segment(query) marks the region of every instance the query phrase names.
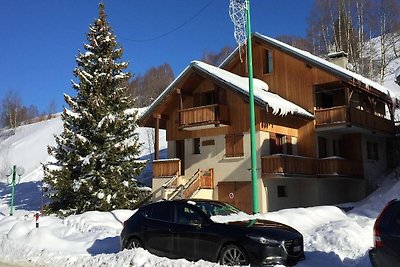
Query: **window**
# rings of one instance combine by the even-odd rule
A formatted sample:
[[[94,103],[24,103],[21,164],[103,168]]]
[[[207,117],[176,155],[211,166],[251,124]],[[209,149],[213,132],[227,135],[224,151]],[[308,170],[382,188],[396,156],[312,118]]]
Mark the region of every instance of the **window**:
[[[367,141],[367,158],[371,160],[379,160],[378,144],[375,142],[373,142]]]
[[[225,147],[226,151],[225,156],[228,157],[241,157],[244,155],[243,150],[243,135],[242,133],[240,134],[230,134],[225,136]]]
[[[201,103],[205,106],[206,105],[210,105],[214,104],[214,91],[209,91],[204,93],[203,94],[203,103]]]
[[[193,154],[200,154],[200,138],[194,138],[193,141]]]
[[[218,101],[218,94],[216,97],[216,93],[213,89],[212,91],[208,91],[199,93],[195,93],[193,96],[193,105],[194,107],[210,105],[215,104],[216,101]]]
[[[144,216],[151,219],[165,221],[172,222],[173,220],[173,209],[171,205],[163,206],[163,208],[159,208],[158,206],[160,205],[150,205],[144,212]]]
[[[198,213],[195,212],[195,211],[188,207],[181,205],[180,205],[176,207],[177,209],[177,223],[187,225],[195,225],[201,223],[201,218]]]
[[[271,74],[273,69],[273,56],[272,51],[266,49],[265,51],[264,49],[263,70],[263,74]]]
[[[287,186],[279,185],[277,187],[277,192],[278,198],[287,197],[288,197],[287,190]]]
[[[323,158],[327,157],[327,139],[323,137],[319,136],[318,139],[318,146],[319,158]]]
[[[292,155],[293,153],[292,143],[292,139],[291,136],[286,136],[286,152],[287,154]]]
[[[283,145],[285,142],[285,136],[280,134],[270,133],[270,154],[279,154],[283,153]]]
[[[333,139],[332,142],[332,152],[333,156],[339,156],[338,142],[337,141]]]

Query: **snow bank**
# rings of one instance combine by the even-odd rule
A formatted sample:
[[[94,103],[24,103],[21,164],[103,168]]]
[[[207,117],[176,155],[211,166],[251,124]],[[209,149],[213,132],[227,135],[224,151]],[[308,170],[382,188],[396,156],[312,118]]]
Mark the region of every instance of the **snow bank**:
[[[53,142],[52,136],[62,129],[60,117],[52,120],[18,128],[14,136],[0,139],[0,156],[10,162],[15,162],[26,167],[26,172],[17,186],[14,217],[9,216],[10,194],[10,187],[6,186],[3,178],[0,190],[0,262],[15,262],[20,265],[35,264],[42,266],[119,266],[180,266],[220,266],[216,264],[203,261],[193,262],[185,260],[173,260],[155,256],[142,249],[120,251],[119,236],[124,221],[136,211],[128,210],[117,210],[110,212],[93,211],[78,215],[69,216],[63,219],[53,216],[44,216],[39,219],[40,228],[36,228],[34,214],[40,208],[40,182],[43,174],[39,162],[46,161],[47,155],[45,147]],[[387,202],[400,195],[400,182],[392,175],[383,181],[381,187],[367,198],[357,203],[348,203],[355,208],[346,213],[334,206],[325,206],[282,210],[265,214],[249,215],[243,213],[235,216],[217,217],[212,219],[222,222],[233,220],[246,220],[253,218],[273,220],[292,226],[303,234],[306,259],[295,266],[302,267],[328,266],[337,267],[347,266],[358,267],[371,267],[367,252],[372,245],[372,227],[377,216]],[[141,140],[145,139],[142,135],[148,134],[145,129],[139,128]]]

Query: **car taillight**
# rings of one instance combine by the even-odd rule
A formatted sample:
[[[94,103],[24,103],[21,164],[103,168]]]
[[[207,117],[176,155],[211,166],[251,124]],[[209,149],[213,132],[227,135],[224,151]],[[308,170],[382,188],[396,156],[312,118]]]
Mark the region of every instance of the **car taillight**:
[[[374,227],[374,231],[373,229],[374,237],[374,246],[377,248],[383,248],[383,244],[381,239],[379,231],[376,225],[377,225],[375,222]]]
[[[390,201],[385,207],[377,218],[374,224],[373,230],[374,244],[376,248],[383,248],[384,246],[382,241],[380,232],[379,227],[380,229],[382,219],[392,201]]]

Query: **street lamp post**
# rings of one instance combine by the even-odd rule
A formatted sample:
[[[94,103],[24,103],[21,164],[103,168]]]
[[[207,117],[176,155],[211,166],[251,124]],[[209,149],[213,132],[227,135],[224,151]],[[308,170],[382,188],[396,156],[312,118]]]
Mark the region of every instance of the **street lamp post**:
[[[16,183],[18,183],[20,182],[20,178],[24,173],[24,168],[20,167],[16,168],[18,167],[16,165],[12,165],[14,166],[10,169],[7,169],[6,173],[7,179],[7,183],[11,185],[12,186],[11,199],[10,212],[10,216],[13,216],[14,204],[15,187]],[[10,182],[8,179],[12,174],[12,179]],[[16,175],[18,175],[18,181],[16,181]]]
[[[246,0],[247,12],[246,16],[247,20],[247,45],[248,61],[247,59],[248,67],[249,91],[250,116],[250,129],[251,161],[251,170],[252,192],[252,200],[253,205],[252,206],[254,214],[259,212],[258,193],[258,183],[257,170],[256,147],[256,140],[255,121],[254,100],[253,77],[252,50],[251,30],[250,15],[250,0]]]

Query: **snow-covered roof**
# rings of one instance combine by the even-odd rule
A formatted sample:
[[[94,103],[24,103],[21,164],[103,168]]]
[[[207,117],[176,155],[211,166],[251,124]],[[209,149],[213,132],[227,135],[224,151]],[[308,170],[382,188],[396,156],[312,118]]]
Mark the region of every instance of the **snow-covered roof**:
[[[186,67],[184,71],[180,73],[176,79],[165,89],[141,116],[141,119],[148,117],[154,109],[167,96],[173,91],[176,84],[183,79],[190,69],[196,69],[226,84],[232,88],[248,96],[249,94],[248,78],[240,76],[230,72],[203,62],[197,61],[192,61],[190,65]],[[254,79],[253,84],[254,98],[257,103],[271,108],[273,113],[274,114],[283,116],[289,114],[294,114],[310,118],[314,118],[313,114],[299,106],[285,99],[274,93],[268,92],[268,85],[264,82],[258,79]]]
[[[328,69],[343,78],[350,80],[356,80],[364,84],[367,88],[371,87],[393,98],[395,95],[391,90],[363,76],[348,70],[333,63],[321,58],[314,55],[306,51],[299,49],[277,40],[267,36],[265,36],[259,33],[254,33],[254,36],[266,41],[270,44],[277,46],[283,50],[302,58],[312,62],[317,65],[325,69]]]
[[[255,101],[262,105],[269,106],[272,110],[273,114],[278,115],[284,116],[288,114],[294,114],[299,115],[310,118],[314,118],[313,115],[303,108],[289,101],[274,93],[268,92],[268,85],[264,81],[253,78],[253,88]],[[206,72],[210,75],[222,81],[226,84],[235,89],[248,96],[249,94],[249,82],[247,77],[243,77],[217,67],[198,61],[194,61],[190,64],[194,67]]]

